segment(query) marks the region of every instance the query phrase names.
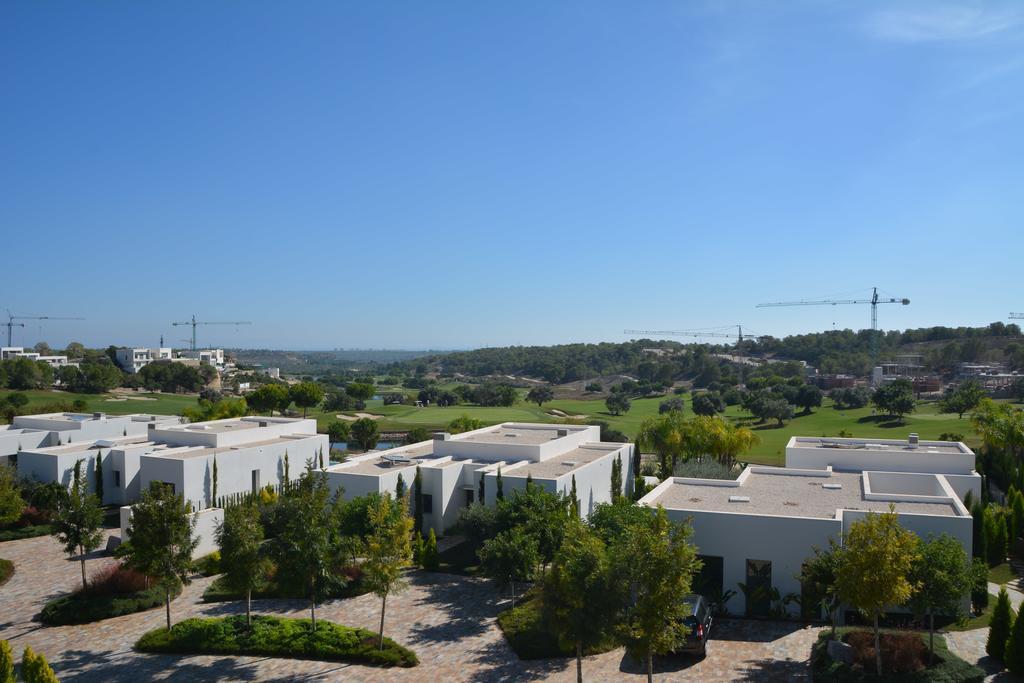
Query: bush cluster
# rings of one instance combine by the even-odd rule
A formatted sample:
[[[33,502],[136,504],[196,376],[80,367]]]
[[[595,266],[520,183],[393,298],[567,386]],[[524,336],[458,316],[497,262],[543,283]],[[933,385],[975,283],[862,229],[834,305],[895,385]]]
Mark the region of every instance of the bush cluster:
[[[983,670],[964,661],[948,650],[942,637],[937,637],[935,641],[935,660],[932,666],[926,669],[916,668],[912,663],[922,655],[927,662],[927,634],[900,634],[896,640],[892,640],[893,634],[884,634],[883,639],[888,638],[889,648],[884,639],[882,647],[886,673],[880,678],[873,674],[873,660],[863,665],[856,663],[852,666],[832,659],[827,650],[831,635],[829,631],[823,631],[812,647],[811,660],[812,680],[836,683],[852,683],[870,680],[879,683],[981,683],[986,675]],[[860,629],[844,628],[838,630],[837,637],[853,645],[860,656],[874,657],[872,632]],[[893,665],[898,661],[905,664],[904,668],[917,669],[897,672]],[[861,637],[866,637],[870,649],[856,647]],[[894,644],[910,651],[893,653],[890,647]],[[920,647],[910,641],[913,637],[920,643]]]
[[[396,666],[411,667],[419,663],[415,653],[385,637],[383,650],[378,648],[378,636],[370,631],[318,620],[317,630],[313,633],[310,620],[254,615],[251,629],[247,628],[244,614],[221,618],[191,618],[174,625],[171,630],[160,628],[146,633],[136,644],[137,650],[154,653],[258,655],[278,657],[310,657],[323,660],[353,662],[388,667]]]
[[[88,623],[151,609],[164,605],[165,593],[161,587],[153,585],[146,587],[147,580],[144,575],[117,565],[111,565],[94,574],[87,588],[52,600],[45,605],[40,616],[41,621],[48,625],[64,625]],[[171,594],[175,597],[181,592],[179,587]]]

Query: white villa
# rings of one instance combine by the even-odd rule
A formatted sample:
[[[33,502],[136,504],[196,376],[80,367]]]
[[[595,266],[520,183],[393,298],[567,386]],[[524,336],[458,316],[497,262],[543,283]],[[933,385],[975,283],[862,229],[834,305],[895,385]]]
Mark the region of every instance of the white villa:
[[[869,511],[886,512],[894,504],[900,525],[924,538],[945,533],[961,542],[970,557],[972,545],[972,517],[961,501],[969,491],[975,499],[980,495],[981,477],[974,470],[975,454],[962,443],[919,441],[913,433],[908,441],[793,437],[786,446],[786,467],[748,466],[735,481],[673,477],[665,480],[641,499],[640,505],[664,507],[672,520],[692,519],[693,539],[705,564],[697,589],[710,596],[729,589],[737,592],[726,605],[732,613],[765,614],[770,606],[764,598],[749,605],[738,585],[777,589],[781,595],[802,593],[798,576],[804,561],[813,556],[813,548],[827,549],[830,538],[839,542],[852,523],[865,517]]]
[[[506,423],[460,434],[437,433],[432,440],[398,448],[361,455],[326,469],[331,490],[343,489],[346,498],[373,493],[395,492],[399,474],[410,492],[418,467],[421,475],[424,504],[424,530],[431,528],[440,536],[457,522],[458,510],[478,500],[482,479],[485,504],[494,505],[497,493],[497,474],[500,467],[505,496],[517,489],[525,489],[528,477],[545,491],[570,494],[574,477],[581,515],[587,516],[597,504],[611,501],[611,477],[613,462],[618,458],[622,465],[622,492],[632,485],[632,464],[633,444],[600,442],[600,428],[596,426]]]

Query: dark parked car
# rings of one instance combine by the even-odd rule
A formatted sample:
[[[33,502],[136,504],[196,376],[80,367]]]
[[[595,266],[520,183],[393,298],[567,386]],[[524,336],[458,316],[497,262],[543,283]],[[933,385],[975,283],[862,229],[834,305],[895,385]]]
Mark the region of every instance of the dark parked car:
[[[706,649],[712,623],[712,619],[709,602],[701,595],[687,595],[683,600],[686,610],[686,615],[683,620],[689,630],[685,643],[676,649],[676,653],[685,654],[692,654],[702,657],[706,654]]]

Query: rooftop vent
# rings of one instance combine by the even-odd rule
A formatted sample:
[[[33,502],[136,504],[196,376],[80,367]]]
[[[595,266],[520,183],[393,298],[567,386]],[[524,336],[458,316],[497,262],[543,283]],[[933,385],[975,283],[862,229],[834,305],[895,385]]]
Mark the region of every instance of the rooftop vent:
[[[105,416],[103,412],[93,412],[92,415],[93,419],[101,419]]]
[[[155,423],[151,422],[147,424],[147,428],[148,430],[152,430],[156,428],[157,425]]]
[[[259,421],[259,427],[265,427],[269,426],[269,422],[265,421]]]
[[[750,503],[750,496],[732,495],[728,499],[730,503]]]
[[[570,430],[561,428],[557,430],[557,436],[560,437],[564,437],[568,436]]]
[[[842,489],[842,484],[836,483],[826,483],[821,485],[823,489],[836,490]]]
[[[440,431],[442,432],[433,432],[433,440],[438,441],[446,441],[451,440],[451,433]]]
[[[567,460],[562,462],[562,465],[568,467],[573,467],[575,466],[579,463],[576,461]]]
[[[910,449],[916,449],[919,444],[919,437],[918,433],[910,433],[908,439],[908,445]]]

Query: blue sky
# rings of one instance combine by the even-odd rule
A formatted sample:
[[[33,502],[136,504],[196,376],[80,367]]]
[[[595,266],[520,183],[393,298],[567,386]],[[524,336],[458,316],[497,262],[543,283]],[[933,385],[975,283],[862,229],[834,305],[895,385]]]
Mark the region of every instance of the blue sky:
[[[0,206],[5,284],[0,305],[21,314],[82,315],[86,321],[33,324],[15,334],[18,343],[156,344],[161,334],[176,344],[188,335],[168,324],[195,313],[203,320],[253,320],[251,327],[203,329],[200,343],[281,348],[463,348],[484,345],[621,340],[623,328],[688,328],[742,323],[765,335],[869,325],[868,306],[754,309],[759,301],[866,295],[873,284],[913,304],[879,308],[883,328],[988,323],[1024,307],[1020,264],[1024,246],[1024,7],[1023,3],[707,2],[217,2],[5,2],[0,9]]]

